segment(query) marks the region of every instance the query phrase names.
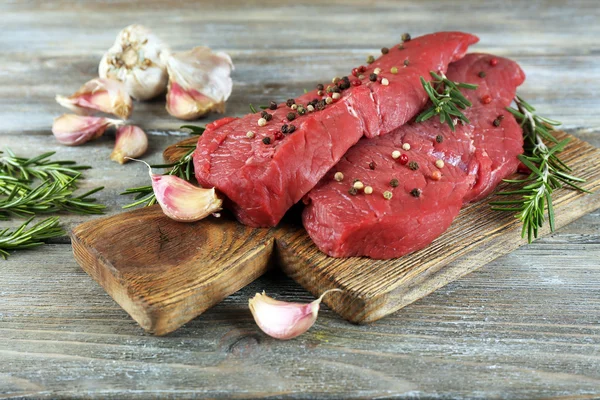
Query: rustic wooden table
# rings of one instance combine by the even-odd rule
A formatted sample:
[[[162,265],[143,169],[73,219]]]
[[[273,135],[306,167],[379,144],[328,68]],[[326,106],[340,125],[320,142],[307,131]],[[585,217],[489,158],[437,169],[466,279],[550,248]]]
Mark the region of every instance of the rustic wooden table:
[[[600,212],[595,212],[543,239],[499,259],[385,319],[368,326],[353,326],[325,308],[313,330],[293,341],[280,343],[257,330],[247,307],[248,297],[265,288],[278,298],[311,301],[310,295],[275,270],[167,337],[149,337],[75,264],[67,237],[35,251],[19,252],[0,264],[0,398],[23,397],[147,398],[225,397],[353,398],[357,397],[590,398],[600,395]],[[140,165],[120,166],[108,160],[114,140],[109,136],[78,148],[58,146],[50,133],[51,119],[64,111],[54,101],[54,94],[69,94],[96,74],[97,62],[122,27],[135,22],[149,26],[177,50],[203,44],[230,53],[236,65],[234,93],[228,105],[228,116],[247,113],[248,103],[261,104],[270,99],[284,99],[319,80],[344,72],[384,45],[394,44],[405,30],[415,35],[438,30],[465,30],[481,36],[476,49],[516,59],[529,76],[520,92],[545,114],[562,121],[569,132],[600,147],[600,5],[596,0],[504,2],[452,1],[335,1],[313,3],[261,1],[151,2],[2,2],[0,9],[0,146],[24,155],[56,150],[57,157],[94,165],[86,185],[107,187],[100,197],[113,215],[129,200],[117,194],[124,189],[147,182],[147,171]],[[145,159],[158,163],[163,148],[181,139],[180,122],[167,115],[162,100],[137,105],[132,119],[150,133],[150,152]],[[66,229],[88,219],[80,216],[63,216]]]

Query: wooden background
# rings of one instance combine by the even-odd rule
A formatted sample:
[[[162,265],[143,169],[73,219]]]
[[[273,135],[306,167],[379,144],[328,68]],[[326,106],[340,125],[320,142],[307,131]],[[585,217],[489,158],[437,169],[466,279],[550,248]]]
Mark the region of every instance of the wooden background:
[[[268,338],[257,329],[247,308],[247,299],[261,289],[280,299],[310,301],[313,297],[275,270],[167,337],[149,337],[75,264],[67,237],[39,250],[15,254],[0,266],[0,398],[23,397],[147,398],[230,397],[346,398],[369,397],[427,398],[436,397],[485,398],[592,398],[600,396],[600,212],[595,212],[549,236],[498,260],[369,327],[351,325],[325,308],[313,330],[293,341],[281,342]],[[53,100],[55,94],[69,94],[95,75],[99,59],[121,28],[135,21],[149,26],[177,50],[203,44],[230,53],[236,65],[234,93],[228,105],[228,115],[246,114],[248,104],[284,99],[317,82],[349,70],[381,47],[392,45],[405,30],[415,35],[438,30],[463,29],[481,36],[476,49],[516,59],[529,76],[520,92],[546,115],[561,120],[569,133],[600,147],[600,4],[596,1],[366,1],[344,2],[220,1],[169,2],[154,0],[141,2],[1,2],[0,9],[0,146],[24,155],[56,149],[60,158],[93,164],[87,186],[106,185],[101,197],[113,215],[129,200],[117,194],[126,188],[147,182],[147,171],[140,165],[120,166],[108,160],[114,140],[110,135],[78,149],[58,146],[50,134],[51,119],[64,111]],[[180,123],[167,115],[161,100],[137,105],[132,119],[151,134],[148,161],[159,162],[162,148],[181,139]],[[89,218],[78,216],[62,217],[67,229]],[[8,227],[20,221],[1,222]]]

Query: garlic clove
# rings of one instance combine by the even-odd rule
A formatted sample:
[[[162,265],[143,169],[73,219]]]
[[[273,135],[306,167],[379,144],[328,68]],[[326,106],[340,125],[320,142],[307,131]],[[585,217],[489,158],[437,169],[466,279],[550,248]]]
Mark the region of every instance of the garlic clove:
[[[126,158],[144,163],[149,168],[149,172],[152,179],[152,186],[156,199],[166,216],[174,220],[182,222],[191,222],[200,220],[212,214],[222,210],[222,200],[217,196],[214,188],[207,189],[195,186],[181,178],[173,175],[160,175],[152,174],[151,167],[146,162],[128,157]]]
[[[181,119],[189,120],[198,118],[212,111],[221,113],[225,112],[225,103],[231,94],[232,86],[231,72],[234,68],[231,58],[226,53],[220,52],[213,53],[208,47],[197,47],[189,51],[172,54],[167,61],[167,68],[169,76],[169,81],[167,97],[167,110],[171,115]]]
[[[109,126],[118,126],[122,124],[122,121],[103,117],[82,116],[71,114],[65,114],[54,119],[52,128],[52,132],[56,139],[62,144],[75,146],[100,137]]]
[[[116,132],[116,140],[114,149],[110,156],[110,159],[116,161],[121,164],[123,164],[129,160],[129,158],[134,158],[139,157],[145,153],[148,147],[148,139],[146,134],[140,127],[128,125],[119,127]]]
[[[141,25],[130,25],[122,30],[118,35],[114,44],[103,56],[99,65],[99,77],[104,78],[110,78],[123,82],[128,93],[134,98],[140,100],[148,100],[164,92],[166,88],[168,79],[165,61],[170,52],[169,47],[147,28]]]
[[[96,110],[106,113],[115,115],[123,119],[127,119],[131,114],[133,107],[133,103],[131,98],[127,92],[123,83],[112,79],[96,78],[86,83],[76,92],[72,95],[68,97],[57,95],[56,100],[59,104],[81,115],[86,115]]]
[[[266,295],[264,290],[262,294],[257,293],[253,298],[249,300],[249,307],[256,322],[260,329],[268,335],[277,339],[285,340],[295,338],[308,330],[313,325],[317,318],[321,301],[326,294],[337,291],[341,292],[341,289],[330,289],[323,293],[319,298],[312,302],[307,304],[286,302],[276,300]]]

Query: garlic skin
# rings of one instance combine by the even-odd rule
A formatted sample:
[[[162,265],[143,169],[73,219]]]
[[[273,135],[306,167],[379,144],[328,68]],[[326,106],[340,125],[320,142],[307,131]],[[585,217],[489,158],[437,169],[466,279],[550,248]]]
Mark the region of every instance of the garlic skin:
[[[200,220],[212,214],[222,210],[222,200],[217,196],[214,188],[208,189],[195,186],[183,179],[173,175],[160,175],[152,174],[151,166],[144,161],[128,157],[128,159],[144,163],[149,169],[149,173],[152,180],[152,188],[158,202],[166,216],[174,220],[181,222],[192,222]]]
[[[321,301],[326,294],[337,291],[341,293],[341,289],[331,289],[324,292],[319,298],[312,302],[307,304],[286,302],[276,300],[266,295],[264,290],[262,294],[257,293],[253,298],[249,299],[249,307],[256,323],[263,332],[272,337],[277,339],[286,340],[294,338],[304,333],[313,325],[317,318]]]
[[[57,95],[56,100],[59,104],[67,108],[80,115],[88,115],[96,111],[100,111],[108,114],[112,114],[124,119],[128,119],[132,113],[133,107],[133,103],[131,98],[127,92],[123,83],[112,79],[98,78],[90,80],[86,83],[76,92],[72,95],[68,97]]]
[[[189,120],[197,119],[211,111],[222,113],[225,111],[225,103],[231,94],[233,82],[230,75],[234,67],[230,56],[222,52],[213,52],[207,47],[196,47],[190,51],[175,53],[168,58],[167,65],[169,80],[166,108],[170,115],[180,119]]]
[[[110,156],[110,159],[119,163],[123,164],[131,158],[141,157],[146,151],[148,147],[148,139],[146,134],[140,127],[129,125],[118,127],[116,134],[116,142],[113,151]]]
[[[146,27],[136,24],[124,28],[118,35],[114,44],[103,56],[99,65],[99,77],[108,78],[123,82],[128,93],[137,100],[148,100],[164,92],[167,85],[168,78],[165,61],[170,52],[168,46],[164,43]]]
[[[54,119],[52,128],[52,132],[58,142],[65,145],[73,146],[80,145],[89,141],[96,139],[102,135],[108,127],[122,125],[123,122],[119,120],[101,117],[87,116],[81,116],[73,114],[65,114]]]

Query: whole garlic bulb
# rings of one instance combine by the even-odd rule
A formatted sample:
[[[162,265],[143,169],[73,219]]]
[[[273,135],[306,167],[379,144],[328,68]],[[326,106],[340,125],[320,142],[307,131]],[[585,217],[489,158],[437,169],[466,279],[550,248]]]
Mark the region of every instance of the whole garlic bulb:
[[[211,111],[223,113],[225,109],[225,103],[232,91],[232,80],[230,75],[234,67],[230,56],[223,52],[213,52],[207,47],[196,47],[191,50],[172,54],[167,61],[167,67],[169,78],[169,83],[167,95],[167,110],[171,115],[181,119],[189,120],[198,118]]]
[[[168,77],[166,67],[166,59],[170,52],[169,48],[147,28],[141,25],[130,25],[122,30],[118,35],[114,44],[103,56],[99,65],[99,77],[104,78],[115,79],[123,82],[128,93],[137,100],[145,100],[150,99],[164,92],[167,85]]]

